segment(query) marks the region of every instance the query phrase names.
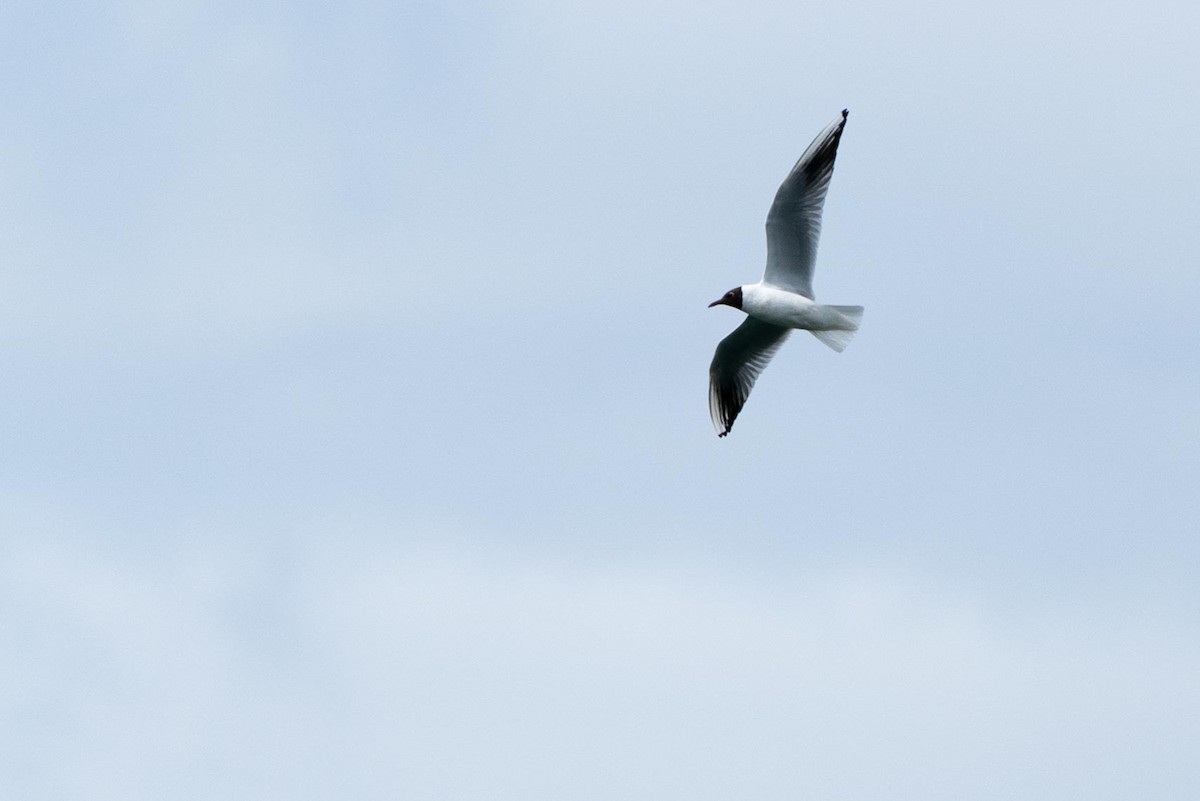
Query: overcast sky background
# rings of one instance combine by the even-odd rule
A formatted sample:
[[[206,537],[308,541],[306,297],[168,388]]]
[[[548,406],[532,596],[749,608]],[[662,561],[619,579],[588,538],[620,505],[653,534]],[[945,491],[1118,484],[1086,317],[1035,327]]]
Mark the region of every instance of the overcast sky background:
[[[0,532],[0,796],[25,799],[496,798],[1193,799],[1200,795],[1200,368],[1199,13],[1193,3],[616,3],[12,2],[0,5]],[[777,185],[805,146],[844,106],[851,110],[826,208],[815,286],[820,300],[865,305],[864,327],[845,354],[794,336],[763,376],[730,437],[718,441],[707,416],[707,362],[741,315],[706,303],[762,275],[765,214]]]

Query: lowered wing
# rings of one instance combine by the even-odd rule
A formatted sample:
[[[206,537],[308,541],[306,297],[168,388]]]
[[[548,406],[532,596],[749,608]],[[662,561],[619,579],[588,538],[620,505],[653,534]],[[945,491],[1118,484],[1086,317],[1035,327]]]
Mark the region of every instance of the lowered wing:
[[[744,405],[756,380],[791,332],[790,329],[764,322],[748,316],[741,325],[719,343],[710,367],[710,383],[709,402],[711,419],[720,437],[727,435]]]

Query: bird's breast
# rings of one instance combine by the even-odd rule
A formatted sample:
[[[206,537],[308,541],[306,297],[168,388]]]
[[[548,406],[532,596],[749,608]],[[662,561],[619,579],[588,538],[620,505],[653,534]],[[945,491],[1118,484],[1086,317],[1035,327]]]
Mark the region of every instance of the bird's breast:
[[[798,294],[760,285],[755,287],[753,292],[746,292],[743,299],[743,310],[748,314],[768,323],[790,328],[811,328],[818,324],[820,307],[811,300]]]

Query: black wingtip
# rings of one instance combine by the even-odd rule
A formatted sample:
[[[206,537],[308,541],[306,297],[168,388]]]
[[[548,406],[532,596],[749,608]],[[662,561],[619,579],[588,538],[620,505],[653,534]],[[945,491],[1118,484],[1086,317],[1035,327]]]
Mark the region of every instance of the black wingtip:
[[[842,115],[844,121],[848,118],[848,112],[849,114],[848,108],[844,109],[843,108]]]

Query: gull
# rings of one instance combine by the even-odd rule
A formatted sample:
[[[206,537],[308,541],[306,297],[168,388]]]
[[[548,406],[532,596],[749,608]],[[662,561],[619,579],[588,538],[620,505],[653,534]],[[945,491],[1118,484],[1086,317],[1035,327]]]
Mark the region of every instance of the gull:
[[[767,259],[764,277],[757,283],[736,287],[708,306],[726,305],[745,312],[747,319],[719,343],[710,367],[709,403],[711,418],[720,438],[728,435],[756,380],[794,328],[811,331],[816,338],[837,352],[843,351],[859,327],[863,311],[861,306],[822,305],[815,302],[812,279],[824,204],[848,110],[844,111],[812,141],[780,186],[766,219]]]

